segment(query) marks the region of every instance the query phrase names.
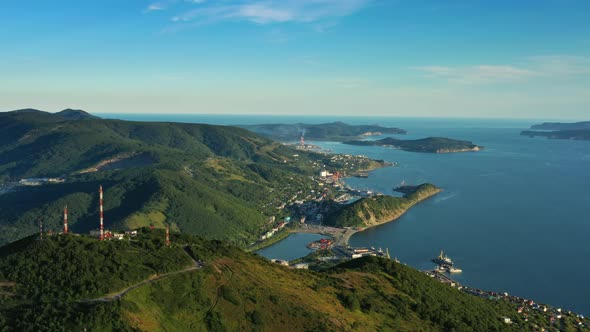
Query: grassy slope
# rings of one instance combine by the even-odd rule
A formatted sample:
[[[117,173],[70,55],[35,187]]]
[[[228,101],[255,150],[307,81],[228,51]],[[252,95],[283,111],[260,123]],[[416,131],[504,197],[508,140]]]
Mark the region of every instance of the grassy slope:
[[[173,247],[163,247],[163,231],[145,231],[135,242],[103,242],[83,237],[63,236],[41,241],[25,239],[0,249],[0,286],[9,281],[15,281],[14,295],[0,294],[0,330],[37,331],[78,331],[84,328],[95,331],[120,331],[131,330],[154,331],[267,331],[282,330],[369,331],[384,330],[407,331],[435,331],[450,330],[471,331],[532,330],[533,323],[525,323],[516,313],[514,306],[500,300],[492,301],[471,296],[438,282],[415,270],[389,260],[370,257],[350,261],[324,272],[290,270],[235,248],[185,235],[173,234]],[[181,247],[185,245],[193,258],[205,260],[206,266],[199,270],[181,273],[144,285],[129,292],[122,300],[106,303],[84,303],[75,300],[101,296],[133,284],[153,273],[180,270],[191,261]],[[499,318],[508,315],[517,325],[504,325]],[[88,293],[84,290],[87,285],[94,285],[97,291]],[[534,322],[546,326],[547,321]]]
[[[195,257],[206,259],[206,268],[180,274],[138,288],[128,293],[120,303],[84,304],[74,300],[96,297],[135,283],[153,273],[178,270],[190,263],[188,257],[180,247],[166,248],[162,246],[162,231],[147,232],[138,242],[99,242],[93,239],[74,237],[56,237],[42,242],[26,239],[0,249],[0,281],[17,281],[14,297],[0,297],[0,329],[3,323],[21,330],[81,330],[83,326],[93,330],[137,329],[148,331],[181,330],[228,330],[322,330],[337,331],[357,329],[376,330],[440,330],[451,327],[464,328],[469,324],[472,330],[497,330],[502,326],[497,317],[510,314],[515,310],[507,305],[489,302],[461,293],[405,266],[381,259],[367,259],[350,262],[326,273],[289,270],[234,248],[185,236],[174,239],[180,243],[192,243],[190,250]],[[86,292],[88,285],[95,287],[96,292]]]
[[[423,184],[418,186],[416,191],[403,197],[381,196],[366,197],[342,208],[327,216],[326,220],[326,224],[338,227],[367,227],[391,221],[398,218],[414,205],[440,192],[442,190],[431,184]]]

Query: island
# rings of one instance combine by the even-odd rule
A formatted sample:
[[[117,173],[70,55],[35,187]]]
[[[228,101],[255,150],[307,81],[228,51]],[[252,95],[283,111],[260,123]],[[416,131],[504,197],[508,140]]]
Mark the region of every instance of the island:
[[[538,124],[531,126],[531,129],[536,130],[590,130],[590,121],[584,121],[582,122],[569,123],[551,122],[547,122],[540,124]]]
[[[381,146],[404,150],[404,151],[430,153],[443,153],[466,152],[480,151],[484,147],[476,145],[469,141],[465,141],[440,137],[429,137],[421,139],[411,140],[403,140],[389,137],[379,140],[354,140],[342,142],[345,144],[363,146]]]
[[[310,140],[337,141],[372,136],[377,136],[389,134],[407,134],[407,130],[391,127],[386,127],[379,125],[350,125],[340,121],[336,122],[320,124],[306,124],[302,123],[292,124],[268,124],[246,125],[238,126],[240,127],[275,140],[290,142],[299,140],[303,137]]]
[[[590,140],[590,121],[584,121],[586,122],[566,123],[544,123],[531,126],[531,130],[526,130],[521,132],[521,135],[531,137],[531,138],[536,136],[545,137],[551,139],[583,140]]]

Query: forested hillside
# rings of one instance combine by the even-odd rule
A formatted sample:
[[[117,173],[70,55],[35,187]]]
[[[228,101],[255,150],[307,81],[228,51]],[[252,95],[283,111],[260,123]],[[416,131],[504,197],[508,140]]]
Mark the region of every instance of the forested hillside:
[[[17,331],[124,331],[172,330],[177,331],[271,331],[275,330],[370,331],[386,330],[391,331],[533,331],[551,326],[566,331],[577,331],[575,315],[565,315],[559,322],[552,324],[537,315],[530,315],[528,322],[516,310],[516,306],[500,298],[485,299],[470,295],[435,280],[422,273],[391,260],[370,257],[353,260],[322,272],[291,270],[233,247],[181,234],[172,234],[171,247],[164,246],[164,231],[143,229],[137,238],[102,242],[88,237],[55,235],[39,240],[33,236],[0,249],[0,330]],[[120,299],[109,297],[109,293],[118,292],[130,287]],[[511,318],[512,324],[504,324],[503,317]]]
[[[73,231],[84,233],[98,227],[98,186],[104,186],[105,222],[108,229],[125,229],[146,226],[163,227],[166,222],[176,229],[211,238],[226,240],[241,246],[251,243],[263,232],[269,216],[283,216],[276,206],[297,194],[314,189],[309,176],[316,172],[315,165],[327,163],[326,156],[294,149],[239,128],[197,124],[132,122],[100,119],[71,110],[53,114],[35,110],[22,110],[0,114],[0,244],[23,237],[36,231],[42,219],[47,229],[58,231],[61,227],[61,211],[66,204],[70,214],[70,225]],[[45,182],[37,186],[22,185],[19,181],[29,178],[55,179],[55,183]]]
[[[325,221],[326,224],[337,227],[368,227],[394,220],[398,218],[414,205],[430,197],[439,193],[441,189],[431,184],[426,183],[418,186],[412,191],[408,193],[403,197],[381,196],[366,197],[359,200],[334,211],[328,215]]]

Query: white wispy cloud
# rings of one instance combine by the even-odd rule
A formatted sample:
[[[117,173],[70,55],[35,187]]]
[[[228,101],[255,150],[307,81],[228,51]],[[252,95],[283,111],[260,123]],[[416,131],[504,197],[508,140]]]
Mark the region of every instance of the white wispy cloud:
[[[431,66],[413,67],[413,69],[426,73],[430,76],[432,76],[446,79],[453,82],[468,83],[481,83],[501,81],[512,81],[525,79],[539,75],[539,73],[532,70],[506,65],[478,65],[476,66],[457,66],[453,67],[449,66]]]
[[[162,1],[151,3],[145,8],[144,13],[152,12],[155,11],[159,11],[167,9],[171,6],[175,4],[183,3],[194,4],[202,4],[206,2],[206,0],[162,0]]]
[[[163,8],[163,7],[157,4],[151,4],[151,6],[150,4],[146,10],[147,11],[151,11],[162,10]]]
[[[205,4],[172,17],[172,22],[192,22],[204,24],[222,21],[246,21],[261,24],[293,22],[307,23],[316,22],[327,18],[342,17],[350,15],[360,10],[373,0],[257,0],[227,1],[221,0],[210,1]],[[192,1],[201,3],[204,1]]]
[[[558,76],[586,75],[590,74],[590,57],[567,55],[547,55],[543,56],[537,56],[529,57],[529,61],[531,61],[533,66],[537,67],[539,71],[540,71],[548,75]]]
[[[445,79],[451,82],[472,84],[472,83],[512,82],[525,81],[536,78],[551,78],[582,75],[586,75],[590,74],[590,58],[578,56],[562,55],[554,55],[550,56],[535,56],[526,58],[517,65],[510,64],[494,65],[452,66],[445,66],[435,65],[412,67],[410,68],[424,73],[430,77]]]

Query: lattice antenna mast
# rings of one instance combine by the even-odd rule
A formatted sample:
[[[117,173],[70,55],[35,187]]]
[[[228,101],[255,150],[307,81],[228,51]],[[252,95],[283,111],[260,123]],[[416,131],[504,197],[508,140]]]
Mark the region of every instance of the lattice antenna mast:
[[[169,229],[169,225],[166,225],[166,246],[170,246],[170,238]]]
[[[100,229],[100,241],[103,241],[104,239],[104,225],[103,206],[103,189],[101,184],[99,187],[99,209]]]
[[[67,204],[64,208],[64,225],[63,232],[64,234],[68,234],[68,211]]]

